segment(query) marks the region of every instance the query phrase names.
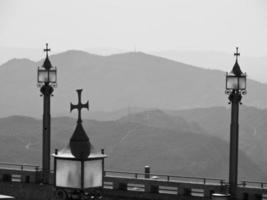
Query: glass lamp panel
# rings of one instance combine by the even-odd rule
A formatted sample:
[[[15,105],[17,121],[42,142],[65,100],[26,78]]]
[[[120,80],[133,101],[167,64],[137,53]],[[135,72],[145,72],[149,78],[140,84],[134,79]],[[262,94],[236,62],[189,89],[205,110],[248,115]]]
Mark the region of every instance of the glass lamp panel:
[[[59,187],[77,188],[81,188],[81,162],[77,161],[69,160],[65,160],[57,159],[56,168],[56,186]]]
[[[103,176],[102,165],[102,159],[98,159],[100,160],[93,160],[85,161],[84,166],[84,188],[102,187],[102,180]]]
[[[49,82],[54,83],[56,83],[56,69],[54,68],[55,69],[50,69],[49,72]]]
[[[41,83],[49,81],[48,80],[48,71],[47,70],[39,69],[38,70],[38,82]]]
[[[239,89],[242,90],[246,90],[246,77],[245,76],[241,76],[240,78],[239,76]]]
[[[234,76],[226,76],[226,89],[232,89],[230,90],[234,89],[238,89],[238,77]]]

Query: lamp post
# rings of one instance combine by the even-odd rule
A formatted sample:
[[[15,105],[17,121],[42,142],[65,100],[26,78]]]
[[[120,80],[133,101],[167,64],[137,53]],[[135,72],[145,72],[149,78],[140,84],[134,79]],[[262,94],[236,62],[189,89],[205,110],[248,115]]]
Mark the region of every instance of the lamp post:
[[[48,52],[50,51],[46,42],[46,47],[44,50],[46,53],[46,57],[42,66],[43,67],[38,67],[37,73],[37,77],[38,87],[39,87],[43,97],[43,134],[42,155],[42,181],[45,185],[49,183],[50,169],[50,154],[51,156],[50,149],[50,140],[51,142],[50,135],[51,128],[50,101],[50,97],[54,91],[54,87],[56,87],[57,79],[57,68],[52,66],[48,56]]]
[[[56,191],[57,198],[62,199],[76,199],[97,198],[101,198],[101,191],[103,184],[104,158],[107,156],[102,152],[97,152],[93,149],[88,137],[82,125],[81,112],[82,108],[89,108],[88,102],[84,104],[81,101],[81,95],[82,89],[77,90],[78,96],[78,104],[76,105],[70,104],[71,111],[76,108],[78,111],[78,118],[76,127],[67,147],[58,152],[57,149],[53,155],[54,159],[54,171],[55,173],[54,178],[55,178],[54,182],[57,192]]]
[[[239,123],[238,125],[239,117],[239,104],[241,104],[242,95],[246,95],[246,74],[242,72],[239,66],[238,61],[238,56],[240,56],[240,53],[238,51],[238,47],[236,47],[236,53],[234,53],[234,56],[236,56],[236,61],[231,72],[230,73],[226,73],[226,93],[228,96],[231,106],[231,115],[230,138],[230,149],[229,172],[229,192],[232,199],[236,199],[236,195],[238,178],[238,153]]]

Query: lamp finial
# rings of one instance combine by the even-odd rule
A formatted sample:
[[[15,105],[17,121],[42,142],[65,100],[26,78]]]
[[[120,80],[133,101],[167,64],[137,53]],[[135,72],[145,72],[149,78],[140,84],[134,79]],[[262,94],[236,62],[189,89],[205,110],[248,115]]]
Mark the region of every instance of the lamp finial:
[[[236,56],[236,61],[238,61],[238,56],[239,58],[240,54],[238,50],[239,50],[239,47],[236,47],[236,53],[235,51],[234,56]]]
[[[87,108],[89,111],[89,101],[87,101],[84,105],[81,101],[81,97],[82,89],[77,89],[76,92],[77,90],[78,98],[78,104],[74,105],[71,103],[70,106],[70,111],[74,110],[72,109],[77,109],[78,111],[78,121],[76,122],[80,123],[82,122],[81,117],[81,112],[82,108]]]
[[[49,48],[48,47],[48,43],[46,43],[46,49],[45,47],[44,52],[46,52],[46,57],[48,57],[48,52],[52,50]]]

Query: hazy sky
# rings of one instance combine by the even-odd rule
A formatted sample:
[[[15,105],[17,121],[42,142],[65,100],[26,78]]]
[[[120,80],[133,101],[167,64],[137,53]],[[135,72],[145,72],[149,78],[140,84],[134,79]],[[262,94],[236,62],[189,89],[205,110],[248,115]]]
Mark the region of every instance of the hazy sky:
[[[267,56],[267,0],[165,0],[85,0],[87,1],[47,0],[42,1],[34,0],[0,0],[0,47],[13,47],[42,48],[47,40],[55,51],[70,49],[115,48],[132,51],[135,47],[139,51],[182,50],[213,50],[231,53],[236,45],[240,46],[243,55],[256,56]]]

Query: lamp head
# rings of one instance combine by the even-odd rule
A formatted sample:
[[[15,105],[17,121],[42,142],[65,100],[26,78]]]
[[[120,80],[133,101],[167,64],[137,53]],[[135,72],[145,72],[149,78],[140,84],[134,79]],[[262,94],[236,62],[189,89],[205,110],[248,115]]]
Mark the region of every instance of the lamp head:
[[[37,78],[38,86],[40,87],[45,84],[48,84],[52,86],[52,87],[56,87],[57,83],[57,68],[52,66],[52,65],[49,59],[48,54],[48,53],[51,49],[48,48],[48,43],[46,43],[46,48],[44,50],[46,53],[46,57],[42,66],[43,67],[38,67],[37,74]]]
[[[239,92],[243,94],[247,93],[246,92],[246,73],[243,73],[240,68],[238,61],[238,56],[240,56],[240,54],[238,51],[238,47],[236,47],[236,52],[234,55],[236,56],[236,60],[234,65],[231,71],[232,72],[226,73],[226,94],[230,94],[232,91]]]

